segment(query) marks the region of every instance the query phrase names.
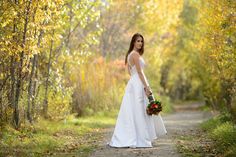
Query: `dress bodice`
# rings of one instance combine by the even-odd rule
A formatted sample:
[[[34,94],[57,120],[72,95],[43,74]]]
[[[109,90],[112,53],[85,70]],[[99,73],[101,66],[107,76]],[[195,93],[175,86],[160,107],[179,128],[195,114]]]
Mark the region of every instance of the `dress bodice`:
[[[133,52],[131,52],[128,56],[127,60],[129,67],[131,75],[138,73],[137,72],[135,65],[131,65],[129,60],[130,56]],[[146,64],[143,58],[140,56],[139,59],[139,63],[142,70],[144,68]]]

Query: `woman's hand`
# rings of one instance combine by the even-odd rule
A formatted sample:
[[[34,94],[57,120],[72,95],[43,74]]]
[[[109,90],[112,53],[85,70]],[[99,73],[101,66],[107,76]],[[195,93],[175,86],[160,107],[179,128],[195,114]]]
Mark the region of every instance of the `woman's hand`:
[[[149,86],[145,87],[144,88],[146,96],[148,96],[152,94],[152,92]]]

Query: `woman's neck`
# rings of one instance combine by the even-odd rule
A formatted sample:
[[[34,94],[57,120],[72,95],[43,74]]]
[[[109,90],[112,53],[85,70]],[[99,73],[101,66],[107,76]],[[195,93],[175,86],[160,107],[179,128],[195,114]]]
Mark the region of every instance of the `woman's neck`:
[[[134,51],[138,53],[139,53],[139,50],[135,48],[133,48],[133,52]]]
[[[133,51],[139,52],[137,48],[136,49],[134,46]]]

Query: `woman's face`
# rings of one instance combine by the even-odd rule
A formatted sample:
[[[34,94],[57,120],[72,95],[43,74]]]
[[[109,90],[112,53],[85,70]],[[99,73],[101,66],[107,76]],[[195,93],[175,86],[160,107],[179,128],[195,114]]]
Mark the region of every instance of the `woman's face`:
[[[142,37],[138,37],[135,42],[134,44],[134,48],[137,50],[140,50],[141,49],[143,45],[143,41]]]

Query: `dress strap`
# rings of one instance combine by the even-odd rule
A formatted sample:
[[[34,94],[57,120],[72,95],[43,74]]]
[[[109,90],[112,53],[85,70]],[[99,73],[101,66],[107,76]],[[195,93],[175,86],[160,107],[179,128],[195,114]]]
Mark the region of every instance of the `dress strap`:
[[[128,55],[127,60],[127,62],[131,69],[132,65],[130,63],[129,59],[131,54],[133,53],[133,51]]]

